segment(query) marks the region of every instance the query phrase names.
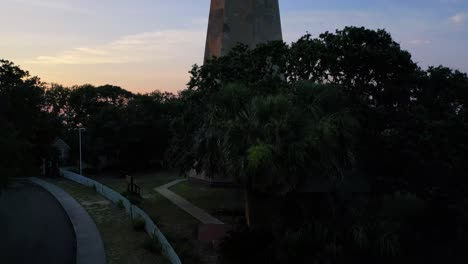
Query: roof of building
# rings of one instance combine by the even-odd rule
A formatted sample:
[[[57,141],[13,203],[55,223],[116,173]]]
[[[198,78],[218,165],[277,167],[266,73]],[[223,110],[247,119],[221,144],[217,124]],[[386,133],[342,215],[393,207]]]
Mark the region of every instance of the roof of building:
[[[62,149],[70,150],[71,148],[65,141],[60,138],[56,137],[58,138],[54,139],[53,143],[51,145],[57,148]]]

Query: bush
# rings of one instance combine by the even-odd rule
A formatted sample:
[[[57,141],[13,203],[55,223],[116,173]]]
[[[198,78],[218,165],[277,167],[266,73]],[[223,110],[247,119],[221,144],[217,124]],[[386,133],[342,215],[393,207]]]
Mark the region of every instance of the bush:
[[[201,257],[195,252],[194,251],[193,247],[187,244],[185,244],[183,245],[178,247],[178,255],[182,262],[188,264],[202,263]]]
[[[120,193],[130,201],[130,203],[137,205],[141,203],[142,197],[140,195],[132,193],[124,192],[122,193]]]
[[[119,200],[116,204],[118,208],[123,209],[124,207],[124,205],[123,200]]]
[[[134,230],[139,231],[144,231],[146,223],[144,219],[140,217],[136,217],[138,218],[133,219],[132,223],[133,227]]]
[[[240,226],[233,230],[232,230],[226,238],[221,242],[219,252],[220,254],[218,262],[223,264],[246,263],[266,263],[267,257],[265,256],[273,256],[274,252],[272,251],[273,239],[273,235],[267,232],[250,230],[247,226]]]
[[[83,168],[83,174],[88,175],[92,175],[97,174],[97,170],[94,168]]]
[[[132,195],[128,197],[127,197],[130,202],[131,203],[136,205],[140,204],[141,200],[141,197]]]
[[[162,255],[162,246],[158,240],[155,236],[153,236],[149,238],[146,238],[143,244],[143,248],[154,254],[161,255]]]

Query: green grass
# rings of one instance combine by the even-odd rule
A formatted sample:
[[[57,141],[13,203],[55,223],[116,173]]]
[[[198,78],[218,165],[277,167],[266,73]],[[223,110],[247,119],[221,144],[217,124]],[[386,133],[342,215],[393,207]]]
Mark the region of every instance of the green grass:
[[[149,237],[144,241],[143,246],[143,248],[154,254],[162,254],[162,247],[156,237]]]
[[[124,205],[123,200],[119,200],[116,204],[116,206],[120,209],[124,209],[125,208]]]
[[[215,253],[209,244],[198,241],[197,238],[198,227],[201,223],[158,193],[155,192],[151,198],[143,200],[141,207],[153,219],[171,244],[172,245],[184,264],[201,263],[214,263]]]
[[[144,231],[145,229],[145,224],[146,226],[145,220],[140,217],[139,218],[133,219],[132,224],[134,230],[137,231]]]
[[[143,198],[138,206],[146,212],[150,216],[166,237],[184,264],[207,263],[207,264],[216,263],[216,255],[210,244],[198,241],[197,236],[199,221],[178,207],[154,190],[155,188],[175,180],[182,179],[177,174],[169,172],[155,172],[153,173],[139,173],[133,174],[135,181],[141,188],[141,194]],[[121,193],[126,191],[127,186],[125,178],[120,178],[107,174],[93,177],[98,181]],[[149,240],[144,245],[149,251],[153,245],[149,245]]]
[[[149,172],[135,173],[131,174],[134,178],[136,184],[138,184],[141,188],[142,196],[155,194],[154,188],[176,180],[181,179],[177,173],[168,171],[160,171],[158,172]],[[88,176],[104,184],[121,193],[127,191],[127,186],[125,178],[121,178],[111,173],[105,173],[96,175]]]
[[[124,210],[118,208],[118,206],[110,203],[102,203],[106,199],[97,193],[91,188],[63,179],[54,179],[49,181],[63,189],[75,198],[88,212],[95,222],[99,230],[104,243],[108,264],[115,264],[140,263],[146,264],[161,263],[169,263],[167,259],[158,253],[153,253],[145,249],[144,244],[149,237],[146,233],[140,232],[135,232],[132,227],[132,222],[130,218]]]
[[[170,190],[185,198],[192,203],[208,212],[210,214],[216,217],[222,221],[229,224],[233,224],[235,220],[235,215],[243,215],[244,207],[242,190],[235,188],[214,188],[201,183],[186,181],[171,187]]]

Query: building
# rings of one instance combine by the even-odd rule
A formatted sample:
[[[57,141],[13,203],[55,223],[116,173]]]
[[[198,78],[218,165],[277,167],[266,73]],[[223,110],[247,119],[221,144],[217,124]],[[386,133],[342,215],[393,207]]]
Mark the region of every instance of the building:
[[[63,140],[59,138],[56,138],[51,145],[53,147],[57,150],[58,154],[59,160],[62,164],[66,163],[69,159],[70,157],[70,153],[71,147]]]
[[[205,53],[205,61],[213,57],[220,57],[225,55],[234,47],[240,43],[247,45],[253,49],[259,44],[271,41],[282,40],[282,31],[279,5],[278,0],[211,0],[211,4],[208,28]]]

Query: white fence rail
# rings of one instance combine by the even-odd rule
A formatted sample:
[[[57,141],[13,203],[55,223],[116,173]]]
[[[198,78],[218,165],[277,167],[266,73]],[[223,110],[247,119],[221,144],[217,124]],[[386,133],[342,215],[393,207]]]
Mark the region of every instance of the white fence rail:
[[[132,204],[129,200],[119,193],[108,187],[96,181],[72,172],[64,170],[61,171],[64,177],[68,179],[83,185],[90,187],[94,187],[96,191],[114,203],[122,202],[125,208],[126,212],[130,215],[132,219],[143,219],[145,222],[145,230],[152,238],[156,238],[159,242],[161,246],[164,255],[169,259],[172,264],[182,264],[178,256],[170,244],[160,230],[152,220],[143,210],[136,206]]]

